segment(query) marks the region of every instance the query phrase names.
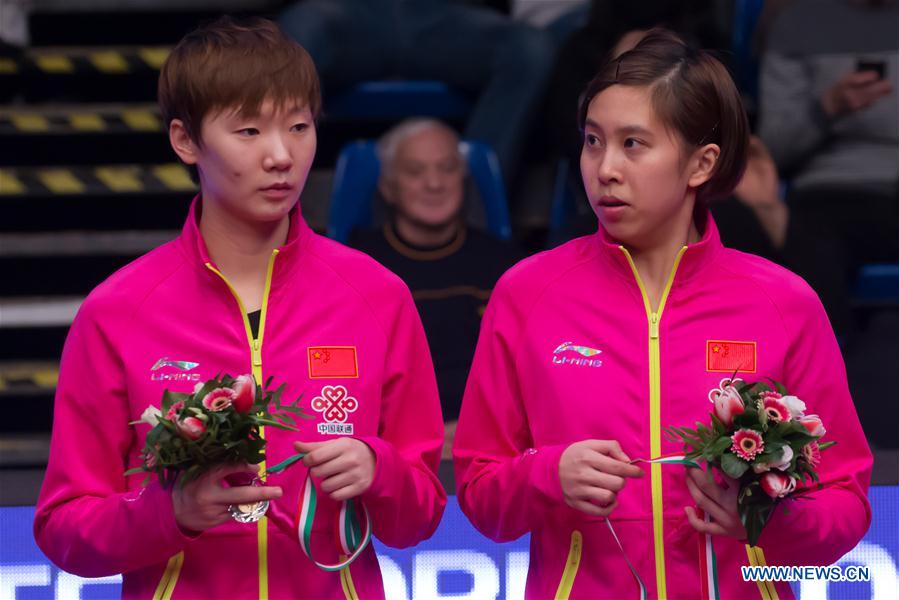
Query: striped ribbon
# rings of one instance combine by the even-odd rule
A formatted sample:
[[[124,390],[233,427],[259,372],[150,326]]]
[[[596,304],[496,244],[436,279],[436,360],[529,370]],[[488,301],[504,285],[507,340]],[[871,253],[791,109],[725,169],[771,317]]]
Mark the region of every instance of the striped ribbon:
[[[342,502],[337,522],[338,538],[342,555],[339,563],[323,563],[316,561],[312,554],[311,540],[317,502],[317,492],[311,477],[308,473],[305,481],[303,494],[298,504],[295,526],[299,543],[304,553],[314,564],[324,571],[333,572],[346,568],[365,550],[371,539],[371,525],[369,513],[362,502],[358,503],[361,510],[362,524],[353,498]],[[303,458],[305,454],[299,453],[268,469],[267,473],[279,473]]]
[[[718,585],[717,560],[710,535],[705,535],[703,550],[700,554],[700,567],[702,575],[702,597],[711,600],[720,600]],[[646,600],[648,596],[646,586],[628,557],[610,519],[606,518],[606,523],[615,541],[618,546],[631,573],[638,585],[640,594],[640,600]],[[654,459],[632,459],[631,464],[641,462],[652,464],[675,464],[684,465],[691,468],[702,468],[698,463],[687,458],[683,455],[668,455]],[[704,519],[706,523],[710,522],[708,514],[704,514]]]

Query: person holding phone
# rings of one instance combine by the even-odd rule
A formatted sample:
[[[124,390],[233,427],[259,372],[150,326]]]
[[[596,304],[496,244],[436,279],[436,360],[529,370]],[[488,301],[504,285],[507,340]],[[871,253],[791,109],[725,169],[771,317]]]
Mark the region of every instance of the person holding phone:
[[[848,342],[854,329],[848,295],[857,267],[868,262],[899,262],[899,98],[895,92],[899,83],[899,36],[895,35],[899,16],[899,2],[876,0],[797,0],[786,7],[773,21],[761,67],[760,137],[769,148],[783,178],[789,181],[790,220],[783,254],[789,266],[805,278],[820,295],[838,335]]]

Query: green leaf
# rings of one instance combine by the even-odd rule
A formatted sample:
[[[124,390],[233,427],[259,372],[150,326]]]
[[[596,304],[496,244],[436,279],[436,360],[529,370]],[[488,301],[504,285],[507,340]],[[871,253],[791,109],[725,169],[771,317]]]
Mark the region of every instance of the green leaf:
[[[710,415],[713,426],[713,430],[719,435],[724,435],[729,430],[718,417],[712,412]]]
[[[740,504],[738,502],[738,510],[743,524],[747,532],[747,539],[750,546],[756,546],[762,531],[776,505],[776,501],[765,494],[758,494],[753,496],[753,501]]]
[[[708,450],[713,456],[717,457],[727,450],[732,445],[732,441],[730,437],[726,436],[721,436],[711,444]]]
[[[721,456],[721,468],[728,476],[734,479],[738,479],[746,472],[750,464],[731,453],[727,452]]]

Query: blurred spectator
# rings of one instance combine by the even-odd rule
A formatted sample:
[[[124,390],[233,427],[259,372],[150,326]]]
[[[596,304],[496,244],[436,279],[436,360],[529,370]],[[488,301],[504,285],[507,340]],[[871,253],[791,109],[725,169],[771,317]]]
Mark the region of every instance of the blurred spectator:
[[[524,21],[536,27],[545,29],[551,33],[557,45],[562,45],[572,33],[585,25],[589,14],[589,0],[511,0],[511,15],[515,20]]]
[[[457,4],[449,0],[301,0],[287,9],[280,17],[281,26],[310,52],[320,73],[326,94],[362,81],[396,78],[440,80],[478,96],[465,130],[465,137],[490,144],[499,158],[507,185],[514,178],[523,141],[531,122],[536,105],[541,99],[554,57],[555,48],[550,34],[515,21],[493,10]]]
[[[377,150],[381,164],[380,193],[388,206],[389,218],[381,230],[357,231],[351,236],[350,245],[366,252],[402,278],[411,290],[426,332],[435,367],[444,417],[447,424],[444,456],[448,458],[465,384],[477,341],[481,317],[493,287],[500,275],[521,257],[513,246],[466,225],[463,200],[466,164],[459,150],[459,139],[454,131],[439,121],[428,119],[410,119],[396,126],[379,141]]]
[[[576,118],[580,95],[606,59],[616,42],[631,30],[647,30],[655,26],[662,26],[677,32],[689,42],[705,48],[729,48],[729,40],[721,29],[716,0],[645,0],[637,2],[629,0],[592,0],[586,24],[570,36],[559,51],[549,87],[547,107],[555,136],[550,142],[556,154],[568,157],[572,165],[579,164],[581,141]]]
[[[31,0],[0,0],[0,56],[13,55],[29,44],[28,14],[32,4]]]
[[[899,77],[899,3],[888,0],[796,0],[783,9],[772,24],[762,62],[760,132],[782,174],[792,180],[788,200],[791,216],[784,253],[789,265],[815,288],[821,297],[838,335],[850,335],[853,326],[849,298],[852,279],[860,263],[899,260],[899,101],[895,92]]]

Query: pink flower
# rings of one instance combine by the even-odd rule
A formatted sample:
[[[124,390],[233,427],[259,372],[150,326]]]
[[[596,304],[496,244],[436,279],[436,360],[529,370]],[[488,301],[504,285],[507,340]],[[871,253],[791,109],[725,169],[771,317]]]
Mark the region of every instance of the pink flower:
[[[817,442],[813,442],[803,447],[801,451],[803,456],[812,467],[817,466],[820,462],[821,456],[819,447]]]
[[[730,449],[738,456],[747,461],[753,460],[757,455],[763,451],[764,447],[763,439],[759,433],[750,429],[739,429],[732,437],[733,443]]]
[[[155,453],[149,453],[144,456],[145,469],[154,469],[157,463],[157,459]]]
[[[782,498],[796,489],[796,480],[788,475],[781,473],[772,471],[764,474],[761,479],[761,486],[767,495],[773,498]]]
[[[762,394],[763,402],[763,409],[770,421],[775,422],[785,422],[790,420],[791,416],[790,410],[784,402],[779,399],[780,395],[777,394],[778,398],[771,397],[765,397],[765,394]]]
[[[166,414],[166,419],[174,421],[177,421],[178,417],[178,412],[184,407],[184,403],[182,400],[171,405]]]
[[[825,435],[826,431],[820,418],[816,415],[807,415],[799,418],[799,423],[803,425],[808,431],[810,435],[817,437],[821,437]]]
[[[709,391],[709,400],[714,403],[718,395],[724,392],[727,387],[735,387],[739,384],[745,383],[742,379],[736,378],[732,380],[729,378],[724,378],[719,383],[719,387]]]
[[[231,401],[238,412],[244,413],[249,412],[255,400],[255,394],[256,386],[255,381],[252,375],[240,375],[231,386],[235,394]]]
[[[746,410],[742,399],[736,389],[729,385],[720,390],[720,393],[714,395],[714,413],[723,424],[727,427],[732,426],[734,416],[741,414]]]
[[[196,440],[200,438],[206,430],[205,424],[199,419],[195,417],[187,417],[182,420],[177,422],[177,426],[180,432],[186,437],[192,440]]]
[[[760,394],[760,399],[765,400],[770,398],[773,399],[781,399],[782,395],[775,391],[765,391]]]
[[[208,393],[203,399],[202,403],[205,408],[211,411],[216,412],[223,410],[231,406],[234,398],[236,394],[234,390],[230,388],[217,388]]]

